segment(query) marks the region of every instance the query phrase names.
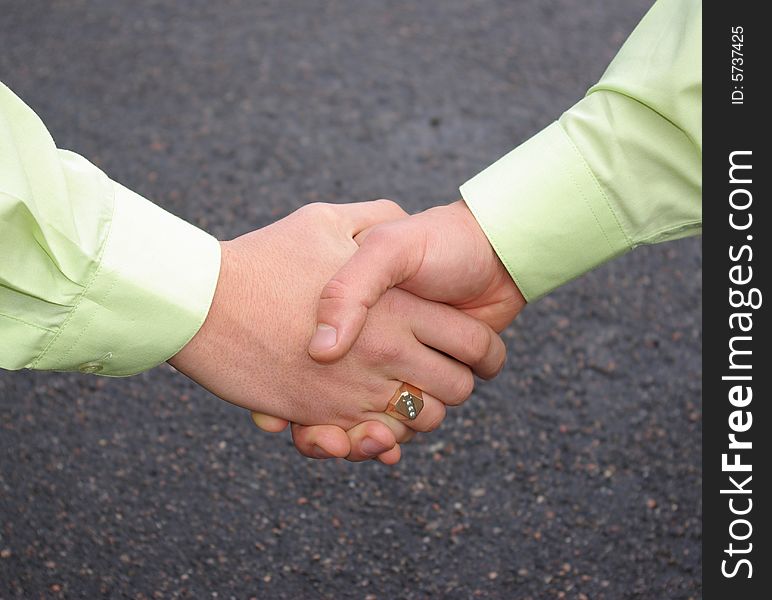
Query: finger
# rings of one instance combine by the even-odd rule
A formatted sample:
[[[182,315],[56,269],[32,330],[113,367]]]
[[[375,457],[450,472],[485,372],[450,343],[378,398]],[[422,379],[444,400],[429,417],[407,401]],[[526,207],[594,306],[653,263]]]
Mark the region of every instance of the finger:
[[[403,218],[409,215],[396,203],[386,199],[340,205],[341,213],[340,219],[344,225],[348,235],[353,238],[363,231],[383,222],[391,221]]]
[[[392,449],[378,456],[376,459],[380,462],[387,465],[395,465],[400,461],[401,457],[401,446],[397,443]]]
[[[351,452],[351,448],[347,432],[338,426],[328,425],[302,426],[293,423],[291,428],[294,444],[299,453],[310,458],[324,459],[329,458],[345,458]]]
[[[389,378],[411,384],[446,405],[458,405],[467,399],[474,389],[474,375],[469,367],[455,359],[443,353],[442,349],[434,349],[424,344],[413,335],[408,333],[399,346],[399,352],[393,354],[393,359],[383,367],[384,373]],[[406,323],[412,328],[414,322],[433,317],[431,302],[421,299],[401,290],[390,291],[390,315],[397,320]],[[432,327],[454,327],[463,321],[463,314],[454,309],[450,309],[451,320],[435,322]],[[409,426],[420,431],[430,430],[440,424],[433,421],[434,427],[430,426],[426,430],[422,421],[416,428],[411,422]],[[425,418],[435,418],[439,413],[433,412]],[[428,404],[424,407],[423,412],[430,408]]]
[[[425,399],[427,394],[441,404],[449,406],[458,406],[468,399],[474,388],[474,376],[469,368],[455,360],[428,348],[424,346],[422,351],[411,360],[410,373],[405,381],[422,390]],[[438,423],[433,427],[426,429],[411,427],[419,431],[430,431],[440,424]],[[426,411],[427,405],[425,400],[424,412]]]
[[[422,409],[414,420],[405,420],[399,421],[405,426],[416,432],[429,432],[435,430],[440,426],[446,415],[446,405],[434,396],[422,389],[422,396],[424,404]],[[411,385],[419,386],[411,382]]]
[[[289,422],[283,419],[260,413],[255,412],[251,412],[251,417],[254,424],[259,428],[264,431],[272,433],[277,433],[283,431],[288,426]]]
[[[396,437],[389,427],[377,421],[370,421],[357,425],[347,432],[340,427],[327,425],[307,426],[293,424],[292,430],[294,443],[300,453],[311,458],[346,458],[352,461],[368,460],[391,450],[397,442]]]
[[[385,412],[371,412],[366,415],[368,421],[377,421],[390,429],[398,443],[406,443],[412,440],[416,432],[406,425],[404,421],[399,420]]]
[[[354,462],[373,459],[390,451],[397,445],[397,439],[391,429],[384,424],[377,421],[366,421],[355,426],[348,431],[348,435],[351,449],[347,459]]]
[[[506,358],[506,347],[498,334],[487,324],[465,313],[441,303],[429,302],[414,302],[415,306],[411,311],[411,328],[416,338],[422,343],[452,357],[469,366],[476,375],[485,379],[490,379],[496,376],[503,368]],[[439,390],[436,393],[444,402],[448,398]],[[447,402],[452,405],[459,402]]]
[[[397,443],[392,449],[378,455],[376,459],[381,462],[388,465],[396,464],[400,460],[401,454],[400,445],[411,441],[416,434],[416,431],[407,426],[404,422],[397,419],[383,412],[379,413],[370,413],[367,417],[373,421],[378,421],[389,428],[396,438]],[[362,449],[360,445],[361,436],[352,437],[352,430],[349,430],[349,437],[351,444],[351,455],[362,455],[366,454]]]
[[[317,330],[309,345],[309,355],[319,362],[329,362],[339,359],[347,353],[359,335],[367,317],[367,312],[389,288],[393,287],[412,277],[420,267],[425,251],[425,238],[418,234],[401,236],[394,225],[407,222],[403,220],[381,226],[373,230],[350,259],[323,288],[317,310]]]
[[[407,443],[416,435],[414,431],[392,417],[383,413],[377,413],[369,416],[372,420],[358,425],[345,432],[349,440],[350,450],[347,456],[348,460],[364,460],[375,457],[387,464],[394,464],[399,461],[388,462],[393,459],[393,448],[395,443]],[[329,438],[334,434],[335,438],[333,442],[338,449],[344,446],[338,442],[339,433],[327,426],[311,426],[293,425],[293,438],[299,452],[306,456],[318,456],[320,448],[325,454],[331,454],[330,450],[338,451],[330,447]],[[363,447],[363,442],[368,439],[375,440],[381,447],[373,447],[369,443]],[[335,457],[344,457],[336,452]]]

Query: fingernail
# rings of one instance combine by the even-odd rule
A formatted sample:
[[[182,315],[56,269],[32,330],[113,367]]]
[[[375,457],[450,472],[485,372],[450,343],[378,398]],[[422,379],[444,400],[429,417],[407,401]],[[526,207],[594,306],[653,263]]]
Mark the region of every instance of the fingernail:
[[[361,445],[361,449],[364,454],[368,456],[376,456],[388,450],[383,444],[369,437],[367,437],[362,440]]]
[[[309,345],[309,350],[312,352],[322,352],[330,349],[335,346],[337,339],[337,330],[333,327],[326,324],[319,323]]]
[[[313,455],[317,458],[322,459],[333,458],[333,455],[329,453],[318,445],[314,445],[312,451]]]

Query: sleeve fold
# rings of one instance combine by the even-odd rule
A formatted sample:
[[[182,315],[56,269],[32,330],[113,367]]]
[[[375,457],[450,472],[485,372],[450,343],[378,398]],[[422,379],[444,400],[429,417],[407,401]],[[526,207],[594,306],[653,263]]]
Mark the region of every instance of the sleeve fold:
[[[220,246],[209,234],[174,216],[107,177],[102,171],[78,154],[57,149],[42,121],[25,103],[0,82],[0,368],[11,369],[73,370],[117,376],[130,375],[150,368],[172,357],[198,331],[208,312],[219,275]]]

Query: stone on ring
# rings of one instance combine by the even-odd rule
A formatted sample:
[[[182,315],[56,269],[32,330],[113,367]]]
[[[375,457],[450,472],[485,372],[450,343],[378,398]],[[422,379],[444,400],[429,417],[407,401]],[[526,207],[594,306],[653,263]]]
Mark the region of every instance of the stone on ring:
[[[420,413],[424,405],[422,391],[418,388],[406,383],[402,383],[393,396],[385,412],[399,420],[415,420]]]

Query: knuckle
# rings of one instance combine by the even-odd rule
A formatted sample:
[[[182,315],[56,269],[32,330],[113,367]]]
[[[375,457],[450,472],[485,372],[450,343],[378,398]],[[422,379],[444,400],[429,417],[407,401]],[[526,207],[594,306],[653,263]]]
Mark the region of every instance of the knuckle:
[[[407,214],[397,203],[389,199],[382,198],[377,200],[377,202],[396,215],[402,216]]]
[[[392,239],[392,230],[386,223],[374,226],[364,242],[363,244],[381,246],[391,243]]]
[[[435,430],[439,428],[444,420],[446,415],[446,408],[444,404],[440,403],[437,409],[426,422],[422,430],[426,432],[430,432]]]
[[[478,363],[483,361],[488,355],[491,350],[491,335],[485,326],[478,324],[470,333],[466,341],[466,345],[473,363]]]
[[[297,211],[317,219],[325,219],[333,221],[336,221],[337,212],[336,205],[322,202],[314,202],[303,206]]]
[[[319,298],[325,300],[342,300],[346,299],[349,293],[350,287],[348,283],[340,279],[336,276],[331,279],[324,287]]]
[[[373,363],[395,363],[399,362],[403,355],[403,351],[399,344],[383,339],[378,336],[373,336],[367,335],[360,340],[363,350]]]
[[[408,443],[415,437],[416,433],[414,430],[406,428],[404,432],[397,438],[397,442],[401,444]]]
[[[476,374],[482,378],[488,380],[495,378],[503,369],[506,363],[507,355],[507,350],[505,345],[499,336],[494,336],[492,340],[491,348],[487,359],[486,359],[484,367],[480,369]]]
[[[313,214],[317,209],[320,204],[321,203],[316,202],[312,203],[305,204],[301,206],[296,210],[294,214]]]
[[[474,389],[474,377],[472,373],[469,369],[465,369],[463,375],[456,378],[454,383],[452,392],[453,396],[450,403],[455,405],[463,403],[472,393]]]
[[[506,363],[507,357],[507,352],[505,347],[503,347],[499,353],[491,375],[487,379],[491,379],[497,376],[504,368]]]
[[[298,453],[306,457],[310,458],[314,458],[312,450],[313,448],[313,443],[306,436],[299,433],[293,431],[293,443]]]
[[[298,453],[307,458],[313,459],[317,458],[313,453],[311,449],[313,447],[310,445],[308,446],[300,445],[297,443],[295,443],[295,447]]]

